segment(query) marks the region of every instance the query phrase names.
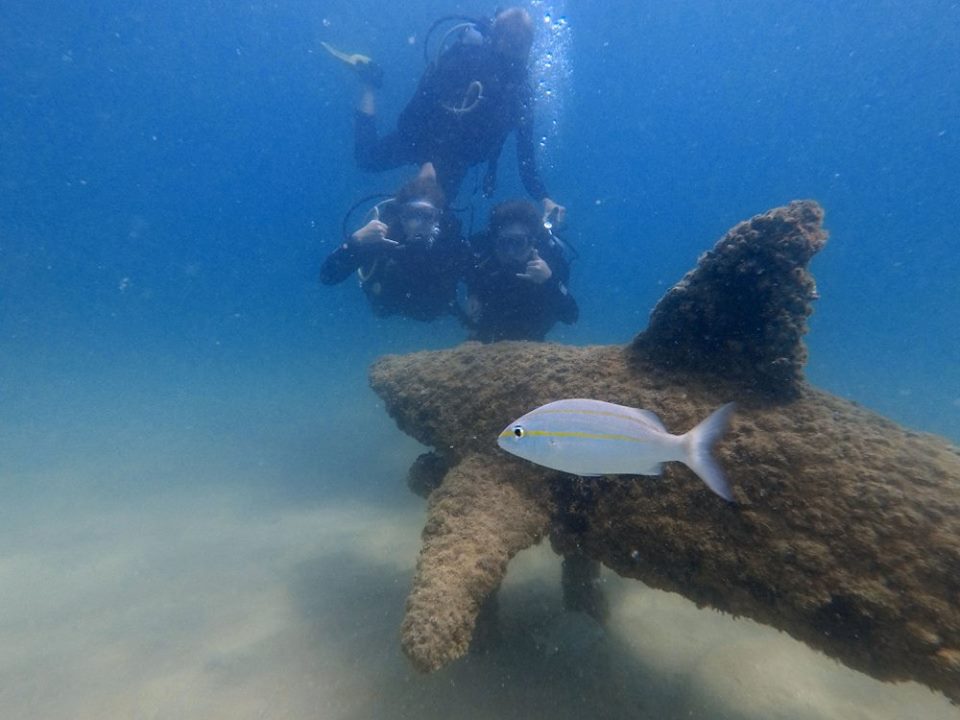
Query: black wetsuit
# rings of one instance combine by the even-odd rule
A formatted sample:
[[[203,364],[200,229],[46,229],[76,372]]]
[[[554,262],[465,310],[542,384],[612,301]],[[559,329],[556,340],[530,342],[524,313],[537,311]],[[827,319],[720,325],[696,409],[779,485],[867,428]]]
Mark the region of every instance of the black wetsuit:
[[[470,251],[459,230],[459,222],[444,215],[440,234],[430,247],[423,243],[401,244],[397,246],[378,245],[355,247],[345,241],[324,261],[320,274],[321,282],[327,285],[339,284],[357,271],[360,283],[375,315],[382,317],[400,315],[423,321],[429,321],[444,315],[457,312],[456,298],[457,286],[470,262]],[[399,239],[392,229],[386,237]]]
[[[471,322],[471,338],[485,342],[494,342],[500,340],[525,340],[542,341],[557,321],[572,325],[578,319],[579,311],[576,301],[568,291],[569,265],[555,240],[540,240],[536,246],[539,255],[552,270],[551,277],[541,285],[516,275],[525,271],[525,266],[503,266],[493,252],[488,235],[480,235],[470,239],[475,251],[475,262],[467,277],[467,294],[476,298],[480,304],[480,316]]]
[[[516,129],[516,143],[521,180],[529,194],[538,201],[548,196],[535,164],[532,105],[533,96],[526,67],[511,63],[494,51],[489,42],[470,44],[458,42],[443,54],[437,63],[425,73],[414,96],[399,117],[396,131],[379,139],[374,116],[357,111],[355,125],[355,158],[362,169],[381,171],[412,163],[434,162],[441,185],[449,201],[454,202],[468,167],[487,162],[483,191],[489,195],[495,183],[498,159],[507,136]]]

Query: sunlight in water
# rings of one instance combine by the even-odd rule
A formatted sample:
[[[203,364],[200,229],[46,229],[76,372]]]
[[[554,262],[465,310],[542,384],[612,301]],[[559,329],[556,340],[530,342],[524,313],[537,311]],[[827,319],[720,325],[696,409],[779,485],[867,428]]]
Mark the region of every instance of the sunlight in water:
[[[532,5],[535,20],[541,24],[533,50],[532,77],[535,89],[540,150],[545,154],[545,165],[552,164],[554,148],[558,145],[565,98],[569,96],[572,77],[570,50],[572,39],[572,30],[565,14],[565,3],[561,0],[550,2],[536,0]]]

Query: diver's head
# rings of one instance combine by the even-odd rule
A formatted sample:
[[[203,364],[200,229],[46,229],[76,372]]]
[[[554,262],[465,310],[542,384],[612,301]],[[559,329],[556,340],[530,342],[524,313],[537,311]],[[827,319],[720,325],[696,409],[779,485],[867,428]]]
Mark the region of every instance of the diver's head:
[[[399,211],[399,220],[402,227],[404,243],[430,246],[438,238],[440,231],[439,223],[441,211],[426,199],[414,199],[400,206]]]
[[[445,197],[437,182],[435,171],[431,163],[425,163],[416,178],[405,184],[396,195],[395,200],[398,211],[398,216],[403,235],[402,241],[409,244],[431,246],[440,234],[440,220],[445,202]]]
[[[529,261],[539,238],[544,231],[541,218],[535,205],[527,201],[516,200],[499,203],[492,211],[490,223],[490,233],[493,240],[493,249],[498,261],[505,266],[523,266]]]
[[[521,7],[511,7],[498,13],[493,22],[491,36],[494,48],[498,54],[515,63],[527,63],[532,46],[534,37],[534,25],[529,13]]]

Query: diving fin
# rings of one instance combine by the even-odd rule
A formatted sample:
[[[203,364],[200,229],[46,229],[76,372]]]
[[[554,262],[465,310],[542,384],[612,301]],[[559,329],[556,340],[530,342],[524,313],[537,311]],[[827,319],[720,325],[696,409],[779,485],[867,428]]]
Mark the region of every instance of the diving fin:
[[[352,67],[362,82],[375,88],[381,88],[383,77],[383,69],[369,57],[358,53],[346,53],[321,40],[321,45],[331,56]]]

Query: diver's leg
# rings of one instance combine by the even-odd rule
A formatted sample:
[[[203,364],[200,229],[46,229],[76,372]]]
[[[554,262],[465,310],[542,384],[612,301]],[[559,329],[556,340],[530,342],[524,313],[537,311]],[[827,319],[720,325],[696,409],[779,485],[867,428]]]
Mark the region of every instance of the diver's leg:
[[[374,115],[358,110],[355,115],[355,160],[361,169],[372,171],[383,171],[416,162],[415,148],[405,137],[395,132],[380,138],[378,134]]]
[[[357,111],[373,117],[376,113],[376,103],[375,88],[368,84],[364,84],[357,104]]]
[[[461,161],[448,158],[437,158],[432,160],[435,166],[438,182],[445,195],[447,203],[451,205],[455,203],[461,185],[468,169],[467,165]]]

